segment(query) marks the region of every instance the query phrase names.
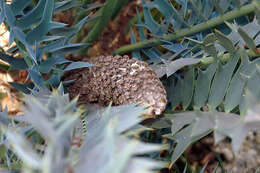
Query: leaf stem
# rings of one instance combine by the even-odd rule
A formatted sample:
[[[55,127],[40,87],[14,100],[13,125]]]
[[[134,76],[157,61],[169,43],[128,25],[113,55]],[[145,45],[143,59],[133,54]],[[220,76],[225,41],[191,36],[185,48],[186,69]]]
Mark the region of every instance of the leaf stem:
[[[256,49],[258,50],[254,50],[250,49],[246,50],[246,52],[248,56],[250,59],[254,58],[259,57],[260,54],[255,52],[260,52],[260,48]],[[199,64],[201,66],[208,66],[208,65],[213,63],[214,62],[214,58],[212,57],[205,57],[207,58],[202,58]],[[225,53],[220,59],[221,62],[224,63],[228,61],[232,56],[231,57],[230,53]]]
[[[121,54],[132,51],[150,47],[157,46],[163,43],[163,40],[168,41],[173,41],[186,36],[192,35],[199,32],[215,27],[225,22],[226,21],[234,19],[252,12],[258,7],[260,6],[260,2],[259,1],[255,1],[250,4],[229,12],[225,14],[212,19],[200,24],[198,24],[189,28],[178,30],[175,33],[166,35],[161,38],[155,38],[151,40],[147,40],[139,42],[134,44],[130,44],[117,49],[114,52],[114,54]]]

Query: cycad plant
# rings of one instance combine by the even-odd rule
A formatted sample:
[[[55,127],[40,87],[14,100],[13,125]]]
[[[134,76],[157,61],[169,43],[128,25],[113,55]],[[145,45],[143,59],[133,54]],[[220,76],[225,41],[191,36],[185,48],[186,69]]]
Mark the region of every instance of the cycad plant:
[[[215,143],[227,137],[231,137],[233,150],[236,154],[249,131],[259,131],[259,125],[260,78],[259,43],[260,1],[236,1],[230,0],[226,1],[206,0],[177,0],[173,1],[159,0],[148,1],[142,0],[143,5],[142,16],[137,11],[137,24],[131,34],[132,44],[124,46],[114,51],[115,55],[127,52],[132,52],[132,55],[141,59],[148,61],[162,79],[168,91],[169,107],[163,117],[150,125],[155,128],[162,129],[167,127],[171,128],[171,133],[164,135],[178,145],[171,148],[172,157],[170,159],[172,166],[189,145],[211,132],[214,132]],[[138,42],[135,35],[138,35],[139,40]]]
[[[143,119],[139,116],[146,111],[144,107],[138,107],[134,104],[115,107],[109,107],[102,110],[93,111],[85,118],[87,130],[86,132],[82,130],[81,126],[80,115],[86,111],[76,107],[77,98],[69,102],[69,95],[64,93],[62,85],[57,89],[50,93],[50,91],[45,89],[41,89],[31,95],[27,95],[25,99],[24,114],[10,118],[7,114],[7,110],[1,113],[1,120],[0,124],[1,130],[1,145],[2,151],[1,158],[1,165],[2,169],[10,172],[21,171],[26,173],[33,172],[42,172],[46,173],[61,172],[125,172],[151,172],[153,168],[158,168],[162,167],[162,163],[149,160],[143,156],[137,156],[145,153],[159,150],[162,146],[159,144],[147,144],[138,140],[134,135],[138,136],[139,131],[145,130],[137,125]],[[84,135],[84,140],[81,144],[79,140]],[[135,131],[130,131],[131,128],[135,128]],[[136,165],[142,165],[140,168]]]
[[[0,122],[1,132],[0,136],[1,148],[0,163],[6,172],[104,172],[152,172],[163,166],[162,161],[172,169],[176,161],[190,144],[213,132],[216,143],[228,136],[232,139],[233,150],[237,152],[249,131],[259,131],[260,72],[259,49],[259,17],[260,1],[256,0],[162,0],[142,1],[143,11],[137,12],[136,19],[137,23],[131,33],[131,45],[127,45],[115,50],[115,54],[131,52],[133,56],[148,62],[162,79],[168,92],[168,107],[162,117],[146,124],[141,115],[145,112],[145,108],[133,104],[94,110],[77,106],[77,98],[71,101],[65,91],[66,83],[61,83],[61,78],[65,72],[73,69],[88,67],[92,65],[86,62],[73,62],[64,58],[64,56],[89,46],[95,41],[110,19],[115,17],[119,10],[127,1],[119,1],[108,0],[103,4],[95,4],[91,1],[85,0],[81,1],[71,0],[62,1],[46,0],[14,0],[10,2],[0,0],[0,23],[4,22],[10,32],[10,44],[15,42],[15,46],[11,48],[6,52],[0,52],[0,58],[10,64],[9,70],[27,70],[28,74],[26,83],[10,83],[17,89],[25,93],[23,115],[9,117],[6,108],[0,115]],[[52,15],[73,7],[80,12],[74,25],[69,27],[52,19]],[[86,23],[89,34],[83,39],[86,43],[74,43],[74,37],[78,35],[80,28]],[[162,157],[157,150],[165,149],[170,153],[170,157]],[[91,10],[98,8],[97,12],[91,16],[86,16]],[[168,144],[164,149],[161,144],[149,144],[140,141]],[[186,168],[182,172],[192,172]],[[203,172],[206,166],[200,171]]]
[[[76,36],[80,29],[86,22],[95,20],[99,22],[96,16],[92,17],[87,16],[82,19],[72,27],[67,27],[66,24],[54,21],[52,19],[53,14],[73,7],[83,11],[82,6],[86,3],[73,0],[67,1],[42,0],[38,1],[16,1],[8,2],[1,0],[0,7],[0,23],[4,22],[10,33],[9,44],[15,41],[15,46],[9,49],[8,52],[1,52],[0,57],[10,65],[8,70],[28,70],[27,83],[11,83],[15,88],[25,93],[23,110],[23,114],[12,117],[8,116],[8,107],[1,114],[0,119],[1,135],[1,171],[10,172],[43,172],[47,173],[58,172],[150,172],[154,169],[162,167],[161,163],[147,158],[144,154],[161,149],[162,145],[148,144],[141,142],[138,138],[138,134],[146,129],[142,126],[138,125],[144,119],[140,116],[146,112],[145,107],[139,107],[135,104],[104,108],[104,109],[85,111],[90,110],[83,107],[77,107],[77,97],[70,102],[68,94],[64,94],[64,87],[65,83],[61,83],[61,78],[64,72],[74,69],[88,67],[92,65],[86,62],[73,62],[64,58],[64,56],[90,45],[90,43],[72,43],[74,36]],[[95,5],[87,3],[91,8]],[[19,57],[15,57],[17,53]]]
[[[66,24],[58,22],[52,21],[52,15],[62,10],[65,10],[77,5],[77,1],[66,1],[56,2],[52,0],[41,0],[34,7],[30,1],[14,1],[10,4],[2,0],[0,8],[1,8],[0,18],[2,23],[3,21],[10,31],[9,45],[15,41],[15,46],[9,49],[8,52],[12,54],[8,55],[1,51],[1,59],[8,62],[10,66],[9,70],[28,70],[28,75],[27,79],[31,79],[32,82],[29,82],[25,84],[15,83],[10,83],[16,88],[28,94],[30,92],[27,88],[35,89],[40,87],[42,88],[49,85],[54,86],[58,86],[61,78],[64,72],[72,69],[91,66],[89,63],[83,62],[73,62],[67,66],[65,65],[72,61],[64,59],[64,54],[75,51],[88,45],[87,44],[77,43],[71,43],[71,41],[83,25],[88,20],[87,16],[74,26],[70,27],[66,27]],[[18,51],[21,57],[22,58],[12,58]],[[48,80],[43,80],[43,75],[48,75]]]

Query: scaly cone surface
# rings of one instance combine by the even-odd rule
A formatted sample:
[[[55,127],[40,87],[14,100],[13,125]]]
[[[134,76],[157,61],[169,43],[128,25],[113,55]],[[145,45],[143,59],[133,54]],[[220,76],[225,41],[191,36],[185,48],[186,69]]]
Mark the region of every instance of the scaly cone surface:
[[[120,56],[100,56],[92,59],[88,61],[94,65],[93,67],[85,68],[65,78],[65,80],[69,80],[74,79],[74,82],[67,87],[68,91],[73,99],[78,94],[80,103],[85,103],[98,102],[100,105],[105,106],[109,104],[112,100],[113,105],[119,105],[132,103],[139,102],[143,105],[150,105],[148,113],[150,118],[154,118],[159,115],[164,111],[167,102],[165,89],[154,71],[149,66],[146,62],[140,61],[134,58],[130,58],[127,56]]]

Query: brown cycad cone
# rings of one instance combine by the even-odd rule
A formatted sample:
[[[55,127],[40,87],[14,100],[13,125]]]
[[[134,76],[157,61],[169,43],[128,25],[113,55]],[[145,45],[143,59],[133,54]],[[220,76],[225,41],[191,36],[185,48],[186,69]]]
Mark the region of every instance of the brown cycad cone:
[[[112,100],[113,105],[129,104],[130,103],[139,102],[143,105],[147,105],[150,106],[148,110],[149,118],[153,118],[159,115],[164,111],[167,102],[165,89],[154,71],[150,68],[146,62],[140,61],[134,58],[130,58],[126,56],[102,56],[94,58],[88,61],[94,65],[93,67],[85,68],[65,78],[67,80],[74,79],[74,82],[68,86],[68,91],[72,98],[79,95],[79,99],[80,103],[98,102],[100,105],[105,106],[109,104]]]

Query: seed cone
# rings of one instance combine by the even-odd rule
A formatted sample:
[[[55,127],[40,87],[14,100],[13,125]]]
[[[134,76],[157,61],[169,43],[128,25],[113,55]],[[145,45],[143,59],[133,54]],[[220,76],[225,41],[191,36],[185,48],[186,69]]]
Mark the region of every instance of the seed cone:
[[[67,87],[68,91],[71,97],[73,98],[79,94],[79,103],[85,103],[98,102],[100,105],[105,106],[109,104],[112,100],[113,105],[129,104],[130,103],[139,102],[143,105],[149,105],[150,107],[148,112],[149,118],[154,118],[159,115],[164,111],[167,101],[166,96],[166,92],[161,82],[154,71],[150,68],[146,62],[140,61],[134,58],[130,58],[127,56],[115,56],[102,56],[94,58],[88,61],[94,65],[93,67],[85,68],[79,71],[75,72],[70,75],[66,76],[65,80],[69,80],[73,79],[75,81]]]

